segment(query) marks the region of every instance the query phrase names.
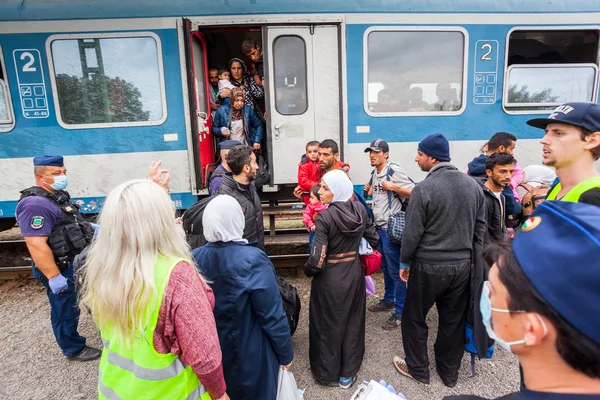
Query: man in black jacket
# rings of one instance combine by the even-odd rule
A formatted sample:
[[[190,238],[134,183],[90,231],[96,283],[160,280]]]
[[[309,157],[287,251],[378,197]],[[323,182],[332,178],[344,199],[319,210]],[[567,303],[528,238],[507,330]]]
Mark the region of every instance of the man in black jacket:
[[[419,143],[416,161],[423,171],[429,172],[425,179],[414,187],[406,214],[405,230],[401,246],[401,278],[409,283],[401,322],[405,359],[394,357],[394,363],[399,373],[428,385],[430,379],[427,346],[428,327],[426,321],[426,316],[432,306],[436,303],[439,316],[438,334],[435,346],[436,368],[445,385],[449,387],[455,386],[464,350],[464,331],[469,299],[470,275],[475,246],[482,246],[486,228],[485,203],[483,192],[475,180],[457,170],[450,162],[449,142],[442,134],[432,134]]]
[[[507,153],[495,153],[486,159],[486,169],[487,179],[481,179],[479,182],[483,188],[486,205],[487,231],[484,240],[484,247],[493,241],[502,239],[506,233],[506,225],[505,221],[506,209],[506,203],[503,189],[510,185],[511,180],[515,167],[515,160],[513,156]]]
[[[244,145],[233,147],[226,156],[227,163],[232,172],[233,176],[225,176],[217,193],[232,196],[238,201],[244,213],[245,221],[245,226],[243,236],[249,243],[258,242],[258,247],[264,250],[264,233],[263,212],[261,203],[256,188],[254,181],[256,177],[258,167],[253,149],[250,146]]]

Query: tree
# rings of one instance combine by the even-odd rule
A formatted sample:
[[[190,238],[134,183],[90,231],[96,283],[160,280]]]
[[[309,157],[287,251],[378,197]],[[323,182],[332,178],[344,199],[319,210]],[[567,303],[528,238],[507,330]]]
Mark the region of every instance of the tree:
[[[531,94],[528,90],[528,85],[523,85],[519,90],[517,84],[509,85],[508,96],[508,103],[551,103],[556,102],[558,96],[552,96],[552,89],[550,88],[545,89],[537,93]]]
[[[56,78],[57,89],[62,119],[66,124],[86,124],[120,122],[148,121],[151,113],[144,111],[139,89],[134,85],[118,77],[110,78],[102,74],[94,74],[87,78],[59,74]]]

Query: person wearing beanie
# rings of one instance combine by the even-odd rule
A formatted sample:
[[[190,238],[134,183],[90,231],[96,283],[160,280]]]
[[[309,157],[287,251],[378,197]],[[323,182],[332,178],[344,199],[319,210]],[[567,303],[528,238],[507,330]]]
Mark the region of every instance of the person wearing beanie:
[[[472,256],[481,253],[486,230],[486,211],[484,194],[481,187],[475,180],[459,171],[450,161],[449,142],[443,135],[438,133],[428,136],[419,143],[416,161],[422,170],[428,172],[427,177],[413,188],[406,214],[405,229],[401,247],[401,278],[409,283],[401,323],[405,358],[394,357],[393,362],[400,373],[425,384],[429,384],[430,378],[427,345],[428,328],[425,318],[432,306],[436,303],[439,316],[438,334],[435,346],[436,369],[444,384],[449,387],[455,386],[458,378],[458,372],[464,352],[464,328],[469,302]]]
[[[500,399],[539,400],[587,400],[600,399],[600,321],[597,317],[600,299],[600,208],[589,204],[559,201],[546,201],[538,206],[512,242],[506,239],[489,247],[486,251],[486,261],[492,266],[479,303],[484,323],[489,334],[502,348],[517,355],[523,371],[523,383],[519,392]],[[447,400],[483,399],[470,395],[444,397]]]

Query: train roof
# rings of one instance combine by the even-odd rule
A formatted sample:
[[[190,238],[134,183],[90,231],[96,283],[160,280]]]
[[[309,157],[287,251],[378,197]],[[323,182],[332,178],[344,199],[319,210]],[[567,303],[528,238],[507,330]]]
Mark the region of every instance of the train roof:
[[[349,13],[561,13],[600,12],[600,2],[596,0],[434,0],[0,0],[0,21],[23,21],[118,18],[141,18],[187,16],[201,16],[257,14],[334,13],[342,14]]]

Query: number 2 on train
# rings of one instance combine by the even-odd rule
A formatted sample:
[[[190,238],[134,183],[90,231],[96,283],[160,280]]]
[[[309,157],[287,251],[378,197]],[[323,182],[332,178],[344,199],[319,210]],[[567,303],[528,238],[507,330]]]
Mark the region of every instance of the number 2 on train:
[[[492,51],[493,49],[491,44],[487,43],[486,43],[481,46],[481,50],[483,50],[487,49],[487,52],[481,56],[480,60],[483,61],[492,61],[492,58],[488,56],[492,53]]]
[[[30,60],[23,66],[22,71],[25,72],[35,72],[37,71],[35,67],[31,66],[35,63],[35,59],[32,53],[28,52],[25,52],[21,54],[20,59],[20,60],[24,61],[27,57]]]

